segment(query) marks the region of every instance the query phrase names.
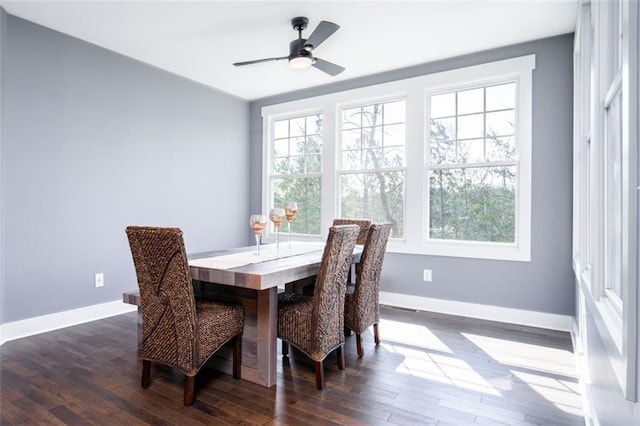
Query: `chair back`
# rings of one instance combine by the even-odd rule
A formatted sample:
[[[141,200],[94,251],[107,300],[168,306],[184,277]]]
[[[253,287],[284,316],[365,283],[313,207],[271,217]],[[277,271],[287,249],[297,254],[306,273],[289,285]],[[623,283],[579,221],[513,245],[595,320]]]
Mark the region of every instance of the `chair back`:
[[[142,227],[130,226],[126,228],[135,268],[140,292],[140,306],[142,313],[142,338],[140,352],[143,359],[156,360],[176,367],[184,372],[192,372],[196,361],[196,310],[192,284],[181,230],[176,228]]]
[[[371,224],[360,260],[354,293],[350,301],[353,305],[345,311],[348,316],[346,320],[350,327],[359,334],[370,325],[379,321],[379,292],[381,271],[388,241],[392,226],[389,222],[383,224]]]
[[[329,352],[337,347],[340,343],[344,343],[344,304],[347,280],[351,263],[351,259],[359,231],[356,225],[331,226],[316,281],[313,299],[312,316],[311,339],[316,347],[311,351],[324,354],[321,359]]]
[[[358,225],[360,229],[356,243],[356,244],[360,245],[364,245],[367,237],[367,235],[371,221],[367,219],[362,219],[340,218],[335,218],[333,222],[333,226],[346,225]]]

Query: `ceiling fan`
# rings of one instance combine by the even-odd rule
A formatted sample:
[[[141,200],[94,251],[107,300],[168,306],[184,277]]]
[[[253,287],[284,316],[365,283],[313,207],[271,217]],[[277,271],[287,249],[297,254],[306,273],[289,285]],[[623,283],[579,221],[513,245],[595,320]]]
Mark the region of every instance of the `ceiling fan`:
[[[232,64],[236,66],[241,66],[264,62],[284,60],[288,58],[289,64],[292,68],[302,69],[312,66],[332,76],[337,75],[346,69],[345,68],[319,58],[314,57],[312,52],[331,35],[340,28],[337,24],[326,21],[321,21],[308,39],[302,38],[302,31],[307,28],[308,20],[306,17],[297,17],[292,19],[291,23],[295,31],[298,31],[298,38],[289,43],[289,56],[267,58],[236,63]]]

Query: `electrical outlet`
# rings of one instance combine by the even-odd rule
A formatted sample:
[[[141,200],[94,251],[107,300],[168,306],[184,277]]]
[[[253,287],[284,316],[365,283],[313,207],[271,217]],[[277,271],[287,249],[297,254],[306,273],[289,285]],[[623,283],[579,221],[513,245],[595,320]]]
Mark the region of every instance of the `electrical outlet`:
[[[432,270],[428,269],[424,269],[423,272],[423,280],[426,282],[431,282],[432,280]]]
[[[104,285],[104,274],[102,273],[96,273],[95,276],[95,286],[96,288],[103,287]]]

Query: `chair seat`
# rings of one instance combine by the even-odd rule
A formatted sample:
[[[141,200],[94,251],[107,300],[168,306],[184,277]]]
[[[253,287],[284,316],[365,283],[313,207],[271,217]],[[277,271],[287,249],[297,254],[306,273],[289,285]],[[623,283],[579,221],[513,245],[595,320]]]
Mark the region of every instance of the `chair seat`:
[[[243,331],[244,312],[242,307],[238,305],[231,305],[205,300],[196,300],[196,304],[198,335],[198,343],[197,360],[198,364],[203,364],[213,351]]]
[[[315,361],[321,361],[326,357],[327,353],[319,353],[315,351],[312,345],[311,329],[308,325],[312,323],[313,309],[313,300],[307,296],[289,293],[293,295],[300,296],[297,302],[290,301],[293,297],[288,298],[290,302],[279,303],[278,308],[278,336],[296,347],[308,356]]]

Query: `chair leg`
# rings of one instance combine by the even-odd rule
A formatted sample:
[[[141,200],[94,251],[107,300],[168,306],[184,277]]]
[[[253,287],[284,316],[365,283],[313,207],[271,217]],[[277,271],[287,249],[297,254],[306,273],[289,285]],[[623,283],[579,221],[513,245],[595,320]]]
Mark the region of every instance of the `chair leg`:
[[[374,323],[373,325],[374,331],[374,340],[376,345],[379,345],[380,341],[378,327],[378,323]]]
[[[236,335],[233,340],[233,379],[241,379],[241,358],[242,350],[241,352],[242,346],[242,335]]]
[[[282,340],[282,353],[283,357],[287,357],[288,355],[288,344],[286,341]]]
[[[364,353],[362,345],[362,341],[361,334],[356,333],[356,337],[357,351],[358,357],[363,357]]]
[[[341,370],[345,370],[345,357],[343,347],[344,349],[344,345],[340,345],[337,349],[338,364],[338,368]]]
[[[321,390],[323,389],[324,381],[324,374],[323,361],[316,361],[315,364],[315,369],[316,383],[317,389]]]
[[[195,376],[185,376],[184,387],[184,405],[189,406],[193,404],[194,400],[194,394]]]
[[[145,389],[149,387],[150,385],[151,360],[143,360],[142,363],[142,368],[141,387]]]

